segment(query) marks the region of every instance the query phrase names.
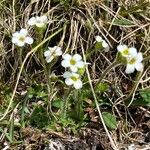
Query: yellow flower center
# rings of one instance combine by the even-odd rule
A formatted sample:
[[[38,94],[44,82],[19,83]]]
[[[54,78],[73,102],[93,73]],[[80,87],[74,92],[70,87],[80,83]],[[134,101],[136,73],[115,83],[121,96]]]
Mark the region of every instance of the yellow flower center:
[[[122,54],[125,55],[129,55],[129,49],[124,49],[126,50],[123,50]]]
[[[24,36],[20,36],[19,39],[19,41],[24,42],[25,41],[25,37]]]
[[[131,58],[133,59],[130,59],[128,63],[130,64],[134,64],[136,62],[136,58]]]
[[[76,63],[77,62],[73,59],[71,59],[70,62],[71,65],[75,65]]]
[[[77,77],[73,76],[70,78],[74,81],[77,81],[79,79]]]

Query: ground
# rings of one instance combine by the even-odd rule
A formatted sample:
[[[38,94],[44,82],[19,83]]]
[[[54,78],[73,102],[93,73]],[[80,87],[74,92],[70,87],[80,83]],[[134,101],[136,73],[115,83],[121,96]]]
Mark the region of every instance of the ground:
[[[77,150],[150,150],[150,66],[150,4],[149,0],[128,0],[124,1],[120,0],[72,0],[2,0],[0,3],[0,94],[0,149],[5,150],[9,149],[12,150]]]

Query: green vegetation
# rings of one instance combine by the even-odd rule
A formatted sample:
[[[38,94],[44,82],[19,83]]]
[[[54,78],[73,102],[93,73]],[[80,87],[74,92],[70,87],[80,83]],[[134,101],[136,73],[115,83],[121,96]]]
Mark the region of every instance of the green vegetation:
[[[18,1],[1,0],[0,5],[0,84],[0,150],[7,146],[13,149],[17,145],[20,149],[20,144],[24,146],[32,144],[25,138],[31,135],[25,135],[26,129],[32,129],[40,135],[45,135],[44,142],[39,146],[50,143],[46,138],[48,132],[57,133],[82,138],[80,131],[86,128],[97,130],[96,125],[105,133],[106,138],[110,143],[110,148],[115,149],[124,148],[134,141],[138,141],[131,132],[142,132],[146,135],[148,131],[143,129],[142,125],[148,126],[149,122],[150,108],[150,90],[149,86],[150,82],[150,18],[150,5],[148,0],[139,0],[136,2],[117,0],[94,1],[86,0],[42,0],[38,1],[34,0],[28,1],[16,0]],[[145,115],[139,115],[139,120],[136,116],[141,113]],[[120,146],[125,145],[125,147]]]

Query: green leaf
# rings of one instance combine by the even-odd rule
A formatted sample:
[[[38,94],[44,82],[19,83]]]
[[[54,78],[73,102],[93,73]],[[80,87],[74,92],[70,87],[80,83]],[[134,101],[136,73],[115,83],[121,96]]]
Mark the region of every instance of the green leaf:
[[[30,118],[30,124],[35,127],[40,128],[40,129],[47,126],[49,123],[49,118],[46,110],[43,106],[39,105],[41,106],[36,106],[32,113],[31,117]]]
[[[85,24],[86,28],[90,31],[94,29],[93,26],[93,24],[91,20],[89,19],[88,18],[85,22]]]
[[[132,106],[150,106],[150,88],[147,88],[149,89],[141,90],[139,92],[140,94],[140,98],[137,99],[132,102]],[[126,104],[130,102],[129,99]]]
[[[30,114],[30,112],[28,108],[26,106],[24,109],[24,112]]]
[[[121,26],[128,26],[135,25],[134,22],[133,22],[130,20],[124,18],[122,19],[115,19],[113,23],[113,25],[115,25],[118,26],[116,25]]]
[[[96,90],[97,90],[103,93],[108,90],[108,84],[106,83],[99,83]]]
[[[80,69],[79,67],[78,72],[81,76],[85,73],[85,67],[81,68]]]
[[[117,128],[117,124],[116,117],[112,114],[107,112],[103,112],[102,114],[104,121],[106,125],[109,129],[116,129]]]
[[[150,88],[148,89],[142,90],[140,91],[140,95],[143,99],[145,101],[149,103],[150,105]]]
[[[143,99],[136,99],[138,100],[134,100],[131,105],[134,106],[150,106],[150,102],[146,101]],[[129,102],[129,100],[124,104],[128,105],[129,104],[131,100]]]
[[[63,104],[63,101],[61,99],[57,99],[53,101],[52,102],[52,106],[56,108],[61,108]]]

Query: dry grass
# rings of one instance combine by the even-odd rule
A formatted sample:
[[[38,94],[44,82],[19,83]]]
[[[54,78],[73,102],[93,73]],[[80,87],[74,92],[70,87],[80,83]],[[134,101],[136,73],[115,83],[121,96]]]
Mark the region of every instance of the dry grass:
[[[12,120],[14,113],[14,108],[19,109],[20,102],[12,107],[19,90],[18,87],[21,87],[21,92],[32,83],[32,76],[40,76],[35,80],[38,81],[39,77],[44,84],[46,81],[46,76],[42,73],[44,72],[43,65],[38,53],[41,45],[48,46],[58,45],[63,48],[63,52],[86,54],[91,50],[95,39],[95,35],[101,35],[106,40],[110,47],[110,51],[102,53],[95,53],[86,60],[91,63],[88,68],[91,78],[92,83],[95,84],[99,79],[100,75],[104,72],[105,68],[113,62],[116,56],[117,51],[116,49],[117,45],[123,43],[127,45],[136,47],[138,51],[142,52],[145,58],[150,57],[150,3],[146,0],[134,0],[132,1],[128,0],[124,1],[120,0],[107,1],[101,1],[97,0],[93,1],[87,0],[78,0],[68,6],[64,6],[57,2],[50,0],[12,0],[11,2],[8,0],[2,0],[0,3],[0,75],[0,82],[2,94],[7,86],[9,85],[12,91],[16,86],[12,97],[8,99],[4,98],[0,99],[0,104],[2,107],[2,111],[0,108],[0,113],[1,119]],[[118,67],[114,68],[106,75],[104,79],[111,87],[110,91],[104,94],[109,100],[112,105],[112,110],[114,114],[117,114],[119,122],[118,123],[118,130],[110,132],[110,139],[112,138],[117,146],[121,147],[129,142],[141,142],[137,136],[138,134],[144,135],[140,129],[135,118],[130,113],[129,108],[125,106],[124,101],[131,96],[131,102],[137,97],[139,89],[146,89],[150,87],[150,74],[149,59],[145,63],[145,67],[142,73],[131,75],[126,75],[124,72],[124,67]],[[22,49],[24,50],[22,57],[24,61],[24,64],[19,64],[18,55],[18,50],[11,42],[12,33],[21,28],[29,28],[30,34],[32,36],[38,41],[37,33],[31,28],[27,27],[27,21],[32,16],[39,15],[41,14],[46,14],[51,22],[46,29],[43,40],[44,41],[39,47],[32,47],[28,46]],[[55,65],[53,69],[59,77],[62,73],[60,66]],[[138,111],[149,115],[149,108],[140,107],[136,110]],[[51,40],[47,40],[53,33],[62,28],[62,31],[55,36]],[[3,132],[0,140],[5,141],[4,134]],[[3,127],[5,131],[8,131],[8,125]],[[56,89],[53,94],[57,93],[60,89]],[[135,139],[130,135],[134,134]],[[10,104],[10,108],[8,110],[8,104]],[[13,103],[9,103],[11,99]],[[25,75],[23,70],[25,70]],[[20,76],[18,77],[18,72]]]

